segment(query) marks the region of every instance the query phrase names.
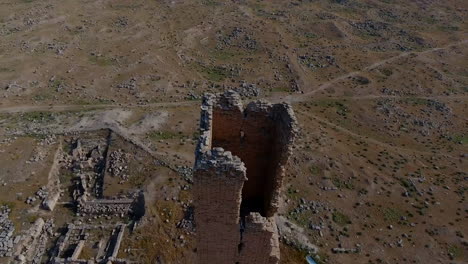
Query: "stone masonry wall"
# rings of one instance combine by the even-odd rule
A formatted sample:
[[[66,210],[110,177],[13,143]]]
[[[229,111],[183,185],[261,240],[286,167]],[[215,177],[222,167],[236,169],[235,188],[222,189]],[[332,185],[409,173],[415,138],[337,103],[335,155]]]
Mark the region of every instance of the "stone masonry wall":
[[[197,242],[198,240],[197,253],[198,263],[229,263],[236,258],[240,239],[239,224],[239,214],[241,199],[242,184],[245,179],[245,168],[240,159],[221,149],[216,148],[209,152],[199,166],[194,175],[196,179],[197,183],[194,187],[194,198],[196,205],[195,217],[197,222]]]
[[[194,170],[194,185],[195,219],[197,226],[197,260],[199,264],[217,263],[248,264],[279,263],[279,246],[276,223],[273,217],[278,209],[278,200],[284,174],[284,168],[290,155],[296,131],[296,121],[291,107],[286,104],[272,104],[262,101],[251,102],[244,110],[240,96],[231,90],[221,95],[207,95],[203,98],[200,125],[200,137],[196,152],[196,158]]]
[[[274,218],[266,218],[261,216],[257,213],[250,213],[245,220],[245,230],[243,233],[241,245],[241,250],[239,256],[239,263],[279,263],[280,252],[279,251],[279,244],[277,227]]]

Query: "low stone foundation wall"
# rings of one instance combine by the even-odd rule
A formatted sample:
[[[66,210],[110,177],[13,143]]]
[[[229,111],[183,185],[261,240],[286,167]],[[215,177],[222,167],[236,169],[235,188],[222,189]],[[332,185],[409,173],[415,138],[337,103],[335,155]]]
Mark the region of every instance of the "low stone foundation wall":
[[[98,200],[85,201],[80,203],[77,208],[79,215],[114,215],[118,216],[131,214],[133,211],[133,207],[135,203],[135,199],[118,199],[114,200],[106,199],[96,199]]]

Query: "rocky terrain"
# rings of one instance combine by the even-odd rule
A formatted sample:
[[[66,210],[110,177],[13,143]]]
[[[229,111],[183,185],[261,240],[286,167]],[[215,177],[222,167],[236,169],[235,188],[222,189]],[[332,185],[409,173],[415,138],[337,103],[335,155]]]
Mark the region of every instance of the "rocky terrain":
[[[281,238],[281,263],[305,263],[305,256],[310,255],[319,263],[466,263],[468,259],[467,225],[468,91],[468,7],[465,0],[432,1],[374,0],[297,0],[293,1],[213,0],[74,1],[0,0],[0,259],[0,263],[23,262],[48,263],[55,252],[57,259],[74,256],[80,259],[113,256],[115,262],[127,260],[143,263],[192,263],[196,249],[194,242],[196,227],[193,222],[192,171],[202,94],[236,90],[246,101],[264,99],[274,102],[289,102],[294,108],[301,129],[287,171],[277,223]],[[144,193],[144,215],[141,219],[120,211],[112,211],[104,201],[137,201],[140,193]],[[76,203],[80,197],[87,197],[85,205],[97,203],[113,213],[108,215],[79,214]],[[73,237],[73,243],[61,243],[68,235]],[[79,140],[82,151],[76,150]]]

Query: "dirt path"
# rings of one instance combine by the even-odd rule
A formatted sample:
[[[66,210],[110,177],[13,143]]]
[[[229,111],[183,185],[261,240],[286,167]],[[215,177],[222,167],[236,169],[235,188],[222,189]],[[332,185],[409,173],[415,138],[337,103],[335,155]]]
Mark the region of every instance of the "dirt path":
[[[324,124],[341,132],[347,134],[351,136],[375,145],[378,145],[382,147],[392,149],[399,153],[403,151],[407,153],[426,155],[435,156],[441,156],[445,158],[449,157],[456,158],[452,156],[447,154],[435,153],[424,151],[422,151],[406,148],[396,146],[365,136],[363,136],[348,129],[341,126],[335,124],[327,120],[303,111],[295,111],[299,114],[306,116],[319,123]]]
[[[31,105],[9,106],[0,107],[0,113],[15,113],[41,111],[54,111],[58,112],[62,111],[103,109],[110,108],[129,108],[152,107],[166,107],[189,106],[199,104],[199,101],[183,101],[179,102],[169,102],[146,104],[142,105],[134,104],[101,104],[79,105]],[[404,52],[396,56],[376,62],[358,71],[351,72],[337,77],[320,85],[317,89],[311,91],[303,94],[294,94],[284,97],[279,100],[277,98],[269,97],[261,98],[263,99],[277,101],[283,101],[293,103],[306,101],[309,97],[328,88],[338,82],[357,75],[363,72],[371,70],[394,61],[414,54],[418,56],[440,50],[468,43],[468,39],[466,39],[458,42],[449,44],[443,47],[438,47],[419,52]],[[368,95],[370,96],[348,97],[345,98],[352,100],[359,99],[393,98],[398,98],[398,96],[380,96]],[[416,98],[431,99],[466,99],[468,96],[445,96],[423,97],[418,97]],[[300,69],[295,69],[300,76]],[[301,77],[299,81],[305,81]]]
[[[385,95],[365,95],[361,96],[338,96],[326,97],[329,99],[351,100],[363,100],[384,99],[415,99],[413,98],[422,99],[426,99],[428,100],[433,99],[450,101],[457,100],[467,100],[468,96],[464,95],[457,95],[445,96],[441,95],[431,96],[405,96]]]
[[[92,110],[98,109],[115,108],[133,108],[156,107],[168,107],[187,106],[196,105],[200,103],[197,101],[183,101],[179,102],[175,102],[157,103],[138,105],[139,104],[101,104],[79,105],[30,105],[10,106],[0,107],[0,113],[19,113],[23,112],[46,111],[52,112],[69,111]]]
[[[306,93],[302,94],[295,94],[285,97],[284,100],[291,103],[296,102],[300,102],[306,100],[306,98],[315,94],[328,88],[332,85],[340,81],[347,79],[347,78],[356,76],[361,73],[367,71],[374,69],[397,60],[414,54],[418,56],[440,50],[448,49],[448,48],[468,43],[468,39],[466,39],[461,41],[449,44],[443,47],[438,47],[419,52],[404,52],[396,56],[376,62],[368,66],[361,70],[348,73],[344,75],[339,76],[327,82],[322,84],[316,89]]]

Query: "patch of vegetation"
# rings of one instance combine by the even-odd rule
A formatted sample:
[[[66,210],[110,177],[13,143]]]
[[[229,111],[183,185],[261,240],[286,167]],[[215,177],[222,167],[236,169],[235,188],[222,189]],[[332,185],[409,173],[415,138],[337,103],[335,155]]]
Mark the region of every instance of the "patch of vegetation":
[[[97,101],[97,103],[102,104],[111,104],[112,102],[112,100],[108,99],[99,98]]]
[[[92,102],[82,99],[76,99],[75,101],[74,99],[74,104],[81,105],[90,105],[91,103]]]
[[[448,25],[441,25],[437,27],[438,29],[439,30],[445,32],[450,32],[459,31],[459,27],[458,26]]]
[[[299,213],[294,213],[294,211],[290,212],[290,219],[297,223],[300,226],[307,228],[310,222],[310,220],[313,215],[313,214],[311,211],[307,210]]]
[[[208,79],[212,81],[216,81],[217,82],[222,81],[226,78],[228,77],[228,72],[225,68],[218,66],[206,66],[200,65],[200,70],[204,76]]]
[[[333,177],[331,180],[334,185],[339,189],[346,189],[353,190],[355,188],[352,182],[351,181],[347,181],[340,179],[337,177]]]
[[[111,5],[111,8],[116,9],[135,9],[139,8],[143,6],[143,4],[132,4],[126,5],[122,4],[118,4],[116,5]]]
[[[233,59],[235,57],[241,55],[237,52],[231,51],[223,49],[216,49],[212,52],[211,53],[213,58],[216,58],[214,59],[225,61]]]
[[[158,223],[150,222],[138,229],[130,236],[125,237],[122,247],[127,248],[136,248],[140,249],[139,254],[138,263],[147,264],[157,263],[158,261],[162,261],[165,263],[186,263],[189,261],[184,258],[184,247],[174,247],[172,243],[167,243],[167,240],[170,240],[174,237],[178,237],[180,230],[175,227],[176,222],[183,218],[183,212],[180,206],[171,201],[158,201],[155,205],[148,208],[150,214],[159,216],[164,222],[167,218],[168,223]],[[191,236],[186,236],[186,239],[190,240]]]
[[[71,145],[72,144],[65,144],[62,146],[62,150],[63,152],[68,154],[71,153],[72,148]]]
[[[315,255],[314,259],[317,264],[324,264],[329,263],[328,261],[329,257],[326,253],[320,252]]]
[[[417,192],[417,190],[413,183],[409,180],[408,179],[400,178],[400,183],[409,193],[413,193]]]
[[[34,96],[33,95],[33,100],[38,101],[43,101],[48,100],[52,98],[51,95],[47,94],[39,94]]]
[[[14,202],[0,202],[0,206],[6,206],[13,211],[13,210],[16,206],[16,203]]]
[[[315,107],[316,106],[328,108],[335,108],[337,114],[342,116],[346,116],[350,111],[346,104],[341,101],[337,100],[329,99],[322,99],[324,100],[319,100],[313,103]]]
[[[200,136],[200,132],[198,131],[194,132],[193,131],[192,138],[194,140],[198,140]]]
[[[355,81],[361,85],[366,85],[370,83],[370,81],[367,77],[361,76],[356,76],[354,79]]]
[[[88,246],[84,246],[79,256],[82,259],[92,259],[94,257],[95,253],[93,249]]]
[[[318,37],[315,33],[309,32],[307,32],[303,35],[308,39],[314,39]]]
[[[30,223],[34,223],[39,217],[40,216],[33,214],[35,215],[28,215],[27,217],[27,221]]]
[[[140,173],[136,173],[129,178],[129,184],[137,188],[142,188],[144,185],[147,179],[149,178],[147,173],[143,172],[139,172],[139,170],[143,167],[145,167],[145,165],[137,164],[131,164],[129,170],[132,171],[138,172]]]
[[[392,222],[397,222],[404,216],[403,212],[399,211],[398,209],[390,208],[385,208],[383,212],[383,214],[385,221]]]
[[[363,195],[367,195],[368,193],[368,191],[366,189],[362,188],[358,190],[358,195],[363,196]]]
[[[423,21],[428,24],[429,24],[433,25],[437,23],[439,21],[433,16],[429,16],[431,17],[424,17]]]
[[[311,165],[313,166],[310,166],[309,170],[313,176],[314,175],[317,176],[321,174],[322,173],[322,169],[319,167],[315,165]]]
[[[340,102],[337,102],[336,101],[335,106],[337,109],[336,113],[339,115],[343,116],[347,116],[346,115],[349,111],[348,107],[344,105],[344,104]]]
[[[351,224],[350,218],[344,214],[337,211],[334,211],[332,215],[332,220],[337,224],[341,226],[344,226],[348,224]]]
[[[283,16],[282,12],[279,10],[274,10],[270,11],[263,9],[259,8],[261,9],[255,9],[255,13],[257,16],[272,20],[273,21],[277,21],[279,17]]]
[[[65,184],[70,183],[72,179],[74,176],[72,172],[68,170],[61,170],[59,174],[59,180],[61,184]]]
[[[393,73],[393,71],[391,69],[387,68],[383,68],[379,70],[381,71],[380,72],[386,76],[388,77],[392,75]]]
[[[454,258],[458,258],[462,257],[463,253],[463,249],[462,249],[455,245],[450,245],[447,250],[451,257]]]
[[[15,70],[4,67],[0,67],[0,73],[12,72],[16,71]]]
[[[104,56],[91,56],[90,55],[89,60],[92,64],[105,67],[106,66],[110,66],[114,64],[115,60],[116,59],[106,57]]]
[[[463,144],[468,144],[468,134],[465,134],[461,135],[452,136],[452,138],[451,138],[453,142],[462,144],[465,145]]]
[[[154,131],[147,134],[147,136],[152,140],[157,141],[162,140],[166,140],[178,138],[182,137],[180,135],[170,131]]]
[[[405,102],[414,105],[412,106],[422,105],[426,105],[428,104],[428,100],[423,98],[419,98],[414,97],[410,98],[406,98],[405,101]]]
[[[63,79],[57,78],[59,79],[50,80],[49,83],[49,88],[51,88],[57,92],[61,90],[65,87],[66,87],[65,81]]]
[[[25,136],[28,137],[40,140],[44,139],[48,136],[46,134],[38,133],[26,133]]]
[[[290,88],[289,88],[285,86],[276,86],[272,88],[271,87],[271,92],[279,92],[283,93],[286,92],[290,92]]]
[[[342,5],[346,4],[350,1],[346,0],[330,0],[331,3],[334,3]]]
[[[21,119],[24,121],[41,123],[53,121],[55,120],[55,116],[51,113],[49,112],[45,112],[33,111],[35,112],[31,112],[25,113],[21,115]]]
[[[0,120],[5,120],[10,118],[11,116],[11,114],[7,113],[0,113]]]
[[[280,245],[281,257],[281,263],[289,264],[298,263],[305,263],[305,257],[307,256],[307,252],[304,251],[294,247],[281,243]],[[322,263],[317,263],[320,264]]]
[[[295,200],[297,200],[299,196],[298,193],[298,191],[297,190],[292,188],[293,187],[289,187],[287,190],[287,196],[292,199]]]
[[[219,2],[212,0],[203,0],[202,3],[203,5],[210,6],[219,6],[220,4]]]

